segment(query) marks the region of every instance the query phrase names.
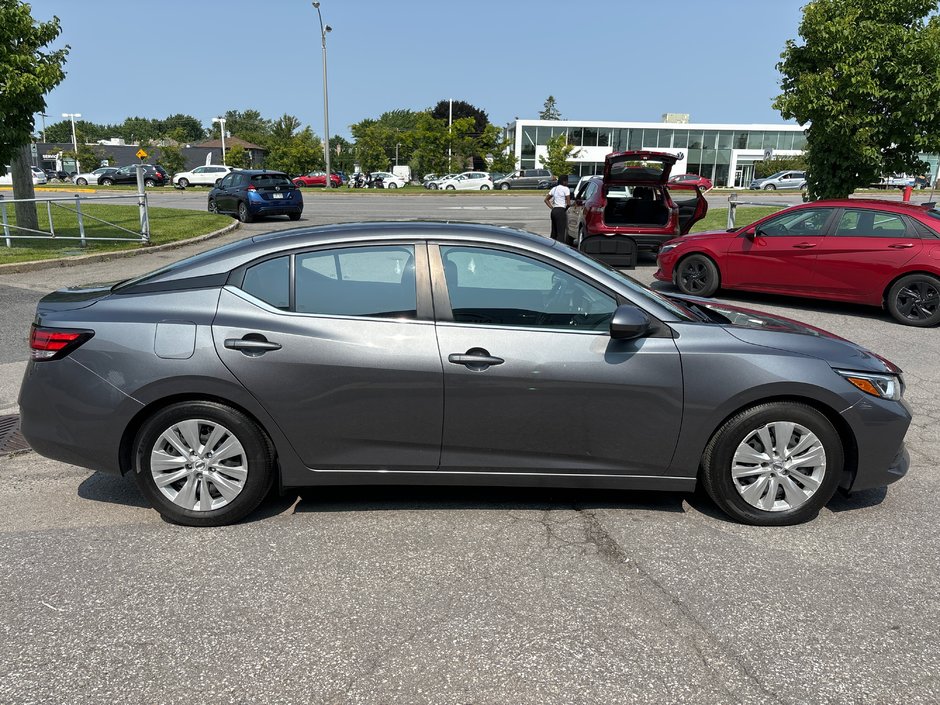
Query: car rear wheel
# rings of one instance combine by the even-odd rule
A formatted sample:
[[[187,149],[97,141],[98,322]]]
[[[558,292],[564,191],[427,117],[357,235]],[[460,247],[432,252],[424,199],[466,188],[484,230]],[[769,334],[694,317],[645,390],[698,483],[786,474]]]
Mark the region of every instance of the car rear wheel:
[[[510,189],[510,185],[506,183],[500,185],[500,189],[503,190],[508,190]]]
[[[836,491],[843,470],[844,452],[839,434],[824,414],[809,406],[794,402],[774,402],[753,407],[734,416],[719,429],[706,447],[702,461],[702,482],[707,493],[723,511],[736,520],[752,525],[779,526],[801,523],[814,518]]]
[[[105,179],[101,179],[99,183],[104,186],[110,186],[114,183],[112,179],[106,178]]]
[[[392,189],[397,189],[398,187],[397,183],[395,182],[390,182],[387,184],[387,188]]]
[[[456,190],[455,186],[453,185],[448,185],[444,188],[446,188],[446,190]]]
[[[153,179],[145,179],[144,183],[145,187],[155,187],[157,182]]]
[[[171,522],[191,526],[221,526],[240,520],[258,506],[270,488],[274,475],[273,449],[264,434],[250,418],[232,408],[213,402],[190,401],[172,405],[157,412],[143,426],[137,436],[135,447],[136,456],[135,479],[142,492],[161,515]]]
[[[720,275],[717,267],[713,261],[704,255],[694,254],[683,259],[676,265],[675,284],[684,294],[705,297],[711,297],[720,287]]]
[[[485,184],[480,187],[480,188],[481,191],[485,191],[490,190],[490,186]]]
[[[249,210],[244,202],[240,202],[238,205],[238,209],[237,211],[239,220],[244,223],[249,223],[253,221],[253,217]]]
[[[291,221],[299,221],[301,217],[301,213],[291,213],[287,215]]]
[[[83,186],[87,185],[87,180],[83,178],[80,178],[75,181],[76,185]]]
[[[179,187],[184,189],[188,187],[189,185],[189,181],[185,177],[179,179],[178,182]]]
[[[767,184],[762,188],[765,190],[771,191],[776,190],[776,186],[773,184]]]
[[[930,327],[940,324],[940,279],[928,274],[912,274],[900,278],[889,290],[886,303],[890,314],[902,324],[919,327]]]

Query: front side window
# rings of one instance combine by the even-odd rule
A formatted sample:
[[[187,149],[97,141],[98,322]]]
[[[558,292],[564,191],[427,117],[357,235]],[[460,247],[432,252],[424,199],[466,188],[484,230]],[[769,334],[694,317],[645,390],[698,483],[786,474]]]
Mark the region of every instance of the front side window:
[[[233,183],[235,174],[229,174],[221,180],[219,186],[222,188],[226,188],[230,187]]]
[[[831,208],[820,208],[818,209],[800,209],[784,213],[761,224],[757,229],[757,235],[763,237],[785,237],[818,236],[823,235],[826,224],[832,212]]]
[[[388,245],[331,249],[297,255],[295,265],[295,310],[300,313],[391,318],[417,318],[417,310],[414,247],[410,245]]]
[[[455,323],[542,328],[559,328],[592,331],[606,331],[617,305],[615,299],[567,272],[535,259],[514,253],[475,247],[443,246],[439,249],[444,263],[446,284]]]

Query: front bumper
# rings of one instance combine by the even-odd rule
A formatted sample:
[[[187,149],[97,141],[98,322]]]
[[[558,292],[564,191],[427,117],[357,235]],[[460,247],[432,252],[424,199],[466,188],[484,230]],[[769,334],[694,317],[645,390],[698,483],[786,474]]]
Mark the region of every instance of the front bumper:
[[[872,397],[863,399],[840,414],[851,428],[857,444],[857,461],[854,473],[848,473],[841,486],[845,490],[852,492],[886,486],[904,477],[910,466],[910,456],[904,444],[904,438],[912,419],[910,408],[905,401],[895,402]]]

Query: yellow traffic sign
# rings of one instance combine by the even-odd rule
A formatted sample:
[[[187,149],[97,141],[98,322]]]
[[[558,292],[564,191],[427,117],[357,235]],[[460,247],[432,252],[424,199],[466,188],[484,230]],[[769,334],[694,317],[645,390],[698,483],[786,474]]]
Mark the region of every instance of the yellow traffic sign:
[[[144,159],[144,158],[148,157],[148,153],[143,149],[141,148],[136,152],[136,156],[140,159]]]

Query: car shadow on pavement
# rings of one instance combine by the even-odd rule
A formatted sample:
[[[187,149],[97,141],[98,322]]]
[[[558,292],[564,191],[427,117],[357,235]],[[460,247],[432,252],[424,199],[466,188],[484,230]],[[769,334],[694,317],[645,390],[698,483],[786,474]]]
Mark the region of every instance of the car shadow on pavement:
[[[100,502],[143,508],[149,508],[150,504],[141,494],[134,481],[130,475],[120,476],[102,472],[94,472],[79,485],[77,492],[79,498]]]
[[[294,507],[294,513],[425,510],[499,510],[619,509],[683,513],[683,501],[687,495],[676,493],[596,489],[579,489],[455,486],[325,486],[303,488],[292,493],[300,499]]]

